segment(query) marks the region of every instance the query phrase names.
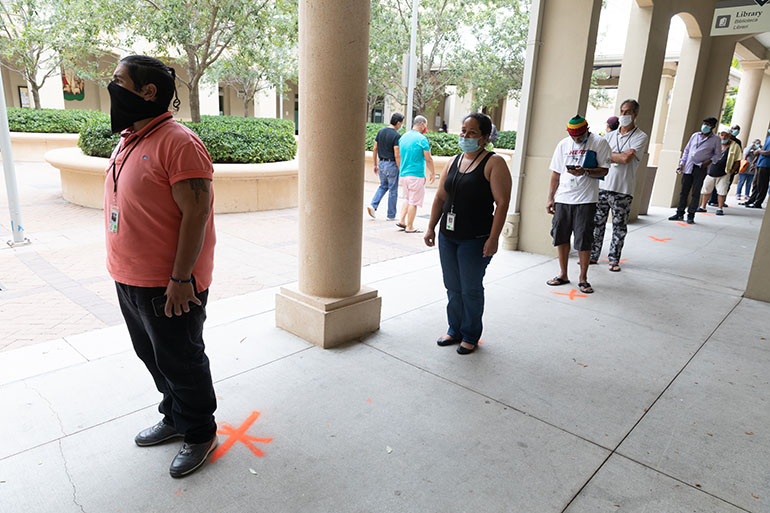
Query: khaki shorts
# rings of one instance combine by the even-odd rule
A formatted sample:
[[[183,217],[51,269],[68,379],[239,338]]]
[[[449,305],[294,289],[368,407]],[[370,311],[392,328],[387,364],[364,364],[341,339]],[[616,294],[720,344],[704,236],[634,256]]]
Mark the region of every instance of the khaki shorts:
[[[718,177],[706,176],[702,187],[701,194],[710,195],[715,187],[719,196],[726,196],[728,192],[730,184],[730,175],[723,175],[725,176]]]

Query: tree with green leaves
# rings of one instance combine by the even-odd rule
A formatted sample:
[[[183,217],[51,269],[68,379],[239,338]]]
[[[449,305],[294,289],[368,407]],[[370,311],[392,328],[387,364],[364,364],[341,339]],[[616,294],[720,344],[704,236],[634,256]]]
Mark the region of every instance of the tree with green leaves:
[[[406,40],[407,50],[409,34],[400,23],[394,23],[394,13],[385,2],[373,1],[371,6],[369,52],[367,99],[367,120],[378,103],[386,98],[392,99],[395,103],[406,104],[406,91],[402,84],[403,68],[402,60],[405,53],[404,44]]]
[[[277,13],[285,10],[293,3],[282,0],[218,0],[214,2],[207,0],[139,0],[135,19],[135,32],[154,44],[156,55],[165,55],[168,60],[184,69],[186,77],[176,76],[189,90],[191,116],[194,122],[200,121],[200,101],[199,86],[207,70],[230,49],[250,43],[248,37],[268,29]]]
[[[244,103],[244,117],[249,117],[249,106],[258,92],[272,87],[279,88],[285,83],[296,80],[298,73],[297,50],[297,11],[294,9],[274,18],[269,27],[247,38],[249,43],[241,43],[226,53],[213,65],[207,78],[212,81],[232,88]]]
[[[83,63],[94,62],[94,57],[102,54],[100,37],[105,26],[97,23],[95,16],[97,4],[92,0],[1,0],[0,5],[0,65],[21,75],[30,87],[35,109],[41,109],[39,90],[49,78],[58,77],[62,69],[85,70]]]

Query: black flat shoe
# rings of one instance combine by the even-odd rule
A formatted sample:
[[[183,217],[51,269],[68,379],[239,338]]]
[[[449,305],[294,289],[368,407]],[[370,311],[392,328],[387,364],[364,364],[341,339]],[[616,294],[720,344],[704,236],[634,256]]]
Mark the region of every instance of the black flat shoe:
[[[135,438],[135,442],[137,446],[144,447],[156,445],[176,438],[181,438],[184,436],[177,432],[175,428],[166,424],[162,420],[156,424],[138,433]]]
[[[209,455],[218,445],[218,437],[215,435],[210,441],[197,444],[192,444],[184,443],[181,449],[172,462],[169,471],[171,476],[175,478],[183,477],[192,473],[205,463]]]
[[[458,346],[456,350],[458,354],[463,355],[464,355],[470,354],[476,350],[477,345],[472,345],[474,346],[470,349],[466,348],[461,345],[459,346]]]
[[[461,341],[455,338],[449,338],[439,337],[436,342],[438,346],[447,346],[455,344],[457,344]]]

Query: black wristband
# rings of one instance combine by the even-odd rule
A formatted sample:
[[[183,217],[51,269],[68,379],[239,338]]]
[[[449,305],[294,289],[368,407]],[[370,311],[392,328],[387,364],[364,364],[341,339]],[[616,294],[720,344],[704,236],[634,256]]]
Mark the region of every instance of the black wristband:
[[[177,279],[172,276],[169,276],[169,279],[172,281],[180,284],[185,283],[192,283],[192,278],[191,278],[187,280],[181,280]]]

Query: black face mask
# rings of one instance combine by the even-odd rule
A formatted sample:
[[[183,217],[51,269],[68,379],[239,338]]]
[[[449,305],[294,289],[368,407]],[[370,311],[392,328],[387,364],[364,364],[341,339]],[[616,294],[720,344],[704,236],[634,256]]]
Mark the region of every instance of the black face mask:
[[[112,133],[117,133],[132,126],[134,122],[144,119],[154,118],[168,111],[169,110],[153,101],[147,101],[136,94],[112,82],[107,85],[111,101],[111,108],[110,112]]]

